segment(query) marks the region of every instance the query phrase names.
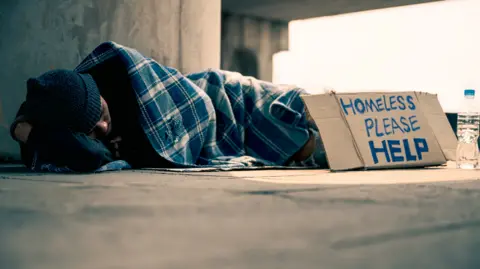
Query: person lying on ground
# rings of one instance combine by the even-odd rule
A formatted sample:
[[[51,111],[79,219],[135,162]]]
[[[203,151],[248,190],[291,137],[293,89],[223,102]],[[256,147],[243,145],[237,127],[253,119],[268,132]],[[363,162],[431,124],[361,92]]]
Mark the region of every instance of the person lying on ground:
[[[130,168],[227,167],[262,166],[300,166],[325,168],[327,164],[323,147],[317,128],[309,117],[301,96],[307,92],[297,87],[273,84],[233,72],[211,69],[201,72],[184,75],[175,69],[162,65],[131,48],[112,42],[106,42],[101,44],[92,52],[73,70],[51,70],[36,78],[28,78],[26,99],[21,105],[11,129],[11,136],[20,144],[22,160],[27,167],[39,171],[61,168],[79,172],[93,172],[110,163],[121,160],[128,164]]]

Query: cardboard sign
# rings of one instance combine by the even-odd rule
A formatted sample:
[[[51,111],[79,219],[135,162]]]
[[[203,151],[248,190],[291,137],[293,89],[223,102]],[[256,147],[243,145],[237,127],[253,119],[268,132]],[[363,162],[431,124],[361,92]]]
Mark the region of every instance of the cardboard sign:
[[[457,140],[439,103],[436,95],[416,92],[371,92],[369,93],[357,93],[327,94],[303,96],[308,110],[319,129],[321,137],[324,143],[328,161],[331,169],[335,171],[362,168],[368,169],[427,166],[444,164],[448,160],[454,160]]]

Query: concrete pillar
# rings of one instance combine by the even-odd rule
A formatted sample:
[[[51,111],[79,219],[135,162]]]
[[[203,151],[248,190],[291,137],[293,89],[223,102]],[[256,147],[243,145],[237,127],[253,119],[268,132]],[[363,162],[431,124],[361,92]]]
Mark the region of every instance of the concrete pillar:
[[[208,68],[220,68],[220,40],[221,0],[73,0],[69,1],[59,0],[1,0],[0,5],[0,58],[2,62],[0,73],[0,159],[10,157],[18,158],[18,145],[10,139],[8,127],[15,115],[17,108],[25,97],[25,82],[28,77],[38,75],[52,68],[73,68],[94,48],[102,42],[110,40],[132,47],[166,65],[177,68],[184,72],[199,71]]]
[[[222,56],[221,63],[222,68],[228,70],[237,71],[246,75],[251,75],[263,80],[272,81],[272,58],[274,53],[284,50],[288,50],[288,22],[273,21],[245,16],[224,13],[222,20],[222,43],[221,52]],[[254,68],[246,68],[252,65],[257,65]],[[255,61],[250,60],[253,57]],[[257,72],[251,72],[252,69]]]
[[[210,68],[220,68],[221,27],[221,0],[182,0],[180,11],[181,26],[180,31],[180,52],[179,68],[184,72],[196,72],[201,69]]]

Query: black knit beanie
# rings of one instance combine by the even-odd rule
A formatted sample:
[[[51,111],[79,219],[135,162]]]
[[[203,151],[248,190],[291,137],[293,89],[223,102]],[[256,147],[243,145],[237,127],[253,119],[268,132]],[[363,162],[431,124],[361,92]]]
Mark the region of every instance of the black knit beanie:
[[[27,93],[25,105],[26,109],[26,118],[34,124],[49,126],[59,126],[66,127],[73,131],[87,133],[91,132],[100,118],[101,110],[100,92],[93,78],[88,74],[81,74],[73,71],[65,70],[55,70],[45,73],[37,78],[30,78],[27,82]]]

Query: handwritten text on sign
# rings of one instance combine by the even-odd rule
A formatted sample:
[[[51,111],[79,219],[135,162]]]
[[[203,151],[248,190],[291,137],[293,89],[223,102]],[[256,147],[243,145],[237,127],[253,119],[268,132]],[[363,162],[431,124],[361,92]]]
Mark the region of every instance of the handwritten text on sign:
[[[367,98],[359,96],[358,98],[344,98],[340,97],[340,103],[345,116],[354,115],[365,115],[364,122],[369,147],[372,158],[375,164],[379,163],[379,154],[384,154],[387,163],[395,162],[414,161],[423,160],[423,154],[429,151],[427,140],[424,138],[412,137],[412,133],[418,132],[421,128],[416,115],[417,106],[414,97],[410,95],[383,95],[373,98]],[[389,112],[394,110],[412,112],[410,113],[402,113],[402,116],[392,116],[393,114]],[[397,134],[409,135],[409,138],[400,139],[390,137]]]

